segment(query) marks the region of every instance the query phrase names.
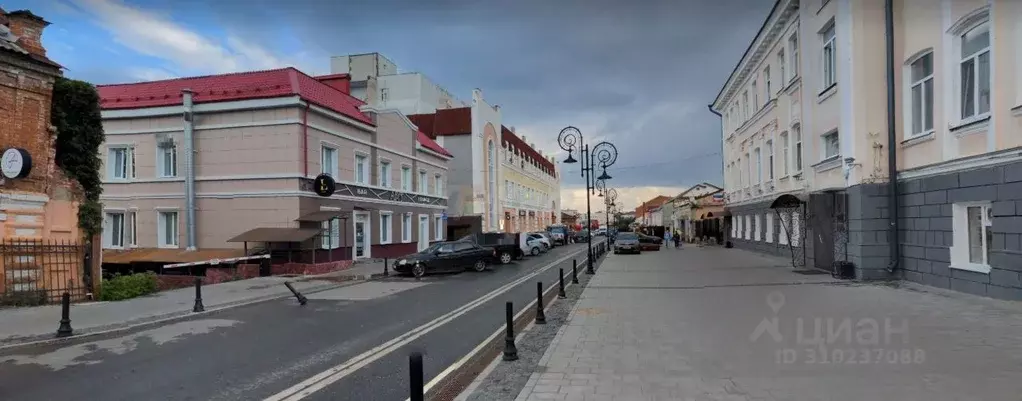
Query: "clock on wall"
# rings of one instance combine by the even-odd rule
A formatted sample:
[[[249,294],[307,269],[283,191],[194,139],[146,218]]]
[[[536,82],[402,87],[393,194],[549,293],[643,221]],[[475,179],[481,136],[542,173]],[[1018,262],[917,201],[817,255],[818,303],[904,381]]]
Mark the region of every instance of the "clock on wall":
[[[26,150],[19,148],[10,148],[5,150],[0,161],[0,171],[5,178],[12,179],[23,178],[28,176],[31,170],[32,164],[31,156]]]

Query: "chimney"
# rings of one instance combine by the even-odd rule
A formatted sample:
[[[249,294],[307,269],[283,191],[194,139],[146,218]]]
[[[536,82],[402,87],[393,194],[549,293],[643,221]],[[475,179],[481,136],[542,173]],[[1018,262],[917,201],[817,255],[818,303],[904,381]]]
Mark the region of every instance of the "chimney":
[[[536,148],[536,147],[535,143],[530,143],[529,146],[535,150]]]
[[[377,79],[372,76],[368,76],[366,83],[366,103],[373,107],[378,107],[378,96]]]
[[[515,127],[513,126],[512,126],[509,128],[512,133],[516,133]]]
[[[333,74],[315,77],[319,81],[344,93],[350,95],[350,90],[351,78],[350,74]]]
[[[526,138],[524,135],[520,137],[522,141],[522,142],[526,142]]]
[[[25,50],[32,54],[46,57],[46,51],[41,42],[41,37],[43,29],[51,24],[28,10],[18,10],[6,14],[11,32],[11,33],[19,37],[17,44]]]

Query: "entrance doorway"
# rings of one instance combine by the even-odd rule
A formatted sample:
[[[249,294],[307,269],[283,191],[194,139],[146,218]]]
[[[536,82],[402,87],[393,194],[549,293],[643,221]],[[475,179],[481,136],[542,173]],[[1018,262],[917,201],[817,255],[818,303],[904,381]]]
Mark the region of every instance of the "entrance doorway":
[[[367,258],[371,256],[371,229],[369,223],[369,212],[356,212],[354,215],[354,235],[355,239],[353,248],[353,259]]]
[[[419,225],[418,250],[421,251],[425,249],[429,246],[429,224],[428,215],[420,214],[419,217]]]

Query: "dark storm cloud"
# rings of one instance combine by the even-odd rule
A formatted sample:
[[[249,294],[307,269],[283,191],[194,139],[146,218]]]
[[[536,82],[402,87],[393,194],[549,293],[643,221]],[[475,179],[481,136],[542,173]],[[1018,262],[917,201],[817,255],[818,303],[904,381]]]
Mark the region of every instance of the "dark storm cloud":
[[[587,138],[603,138],[616,144],[620,154],[616,166],[609,170],[618,186],[681,186],[703,181],[720,181],[720,139],[719,119],[706,110],[767,15],[772,2],[761,0],[672,1],[546,0],[488,1],[289,1],[285,7],[278,1],[245,1],[223,0],[211,2],[165,1],[166,7],[191,7],[211,13],[213,19],[252,40],[275,44],[285,32],[301,39],[303,46],[331,55],[379,51],[408,71],[420,71],[466,100],[474,87],[482,88],[488,101],[503,106],[505,125],[530,126],[596,125],[596,132],[586,132]],[[567,174],[566,186],[578,185],[577,174]],[[537,144],[550,143],[558,132],[553,127],[546,141],[536,139]]]

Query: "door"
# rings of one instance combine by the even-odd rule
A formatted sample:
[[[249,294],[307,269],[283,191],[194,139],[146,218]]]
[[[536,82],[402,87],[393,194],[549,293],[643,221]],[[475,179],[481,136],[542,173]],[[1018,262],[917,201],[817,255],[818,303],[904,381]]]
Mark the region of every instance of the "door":
[[[354,214],[354,234],[355,238],[353,251],[354,259],[366,258],[371,257],[371,247],[369,217],[368,213],[362,212]]]
[[[460,243],[455,243],[454,246],[457,270],[462,270],[473,265],[478,258],[476,248],[471,244],[462,242]]]
[[[445,272],[456,271],[462,268],[461,267],[460,256],[453,244],[448,243],[441,246],[437,249],[437,254],[436,256],[437,262],[433,263],[433,267],[436,271]]]
[[[420,214],[419,217],[418,244],[418,250],[421,251],[425,249],[429,246],[429,228],[428,215]]]
[[[814,267],[822,270],[831,271],[835,260],[834,249],[835,198],[833,193],[810,194],[810,205],[809,228],[807,234],[813,242]]]

